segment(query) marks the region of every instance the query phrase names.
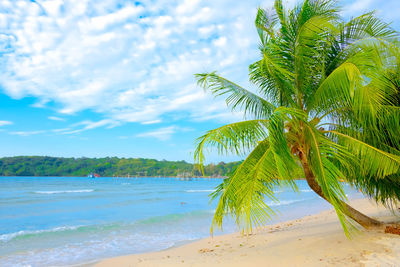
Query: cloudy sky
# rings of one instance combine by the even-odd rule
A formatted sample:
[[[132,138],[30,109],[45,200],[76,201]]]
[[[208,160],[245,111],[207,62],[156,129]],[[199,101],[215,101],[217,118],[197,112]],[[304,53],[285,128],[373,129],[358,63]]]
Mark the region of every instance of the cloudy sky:
[[[226,0],[203,1],[195,0],[182,1],[166,0],[123,1],[111,0],[54,0],[44,1],[0,0],[0,156],[31,155],[41,155],[75,157],[101,157],[105,156],[134,157],[192,161],[194,140],[207,130],[241,119],[241,114],[233,114],[227,109],[223,99],[214,98],[195,85],[194,73],[217,70],[226,77],[248,88],[247,67],[258,58],[257,36],[253,23],[257,7],[271,7],[273,0],[230,1]],[[358,0],[341,2],[344,17],[357,16],[366,11],[375,10],[379,16],[399,30],[400,4],[395,0]],[[212,154],[209,160],[218,162],[219,158]],[[291,7],[295,1],[285,1]],[[222,158],[229,161],[238,158]]]

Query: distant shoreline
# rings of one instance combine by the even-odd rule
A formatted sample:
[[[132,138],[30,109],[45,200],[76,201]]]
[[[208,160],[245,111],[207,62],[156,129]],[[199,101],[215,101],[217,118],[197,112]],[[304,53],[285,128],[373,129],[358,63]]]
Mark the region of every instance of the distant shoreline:
[[[219,176],[221,177],[216,176],[212,176],[208,177],[209,176],[203,177],[190,177],[170,176],[128,176],[130,177],[124,176],[102,176],[98,178],[117,178],[115,179],[122,178],[126,178],[130,179],[137,178],[172,178],[191,179],[224,179],[229,178],[226,176]],[[49,178],[53,177],[62,178],[62,177],[69,178],[87,178],[89,177],[83,176],[57,176],[53,175],[45,176],[16,176],[18,175],[4,176],[5,175],[1,176],[0,177],[24,177],[28,178],[31,177],[33,178],[38,177]],[[99,179],[97,178],[89,178],[91,179]]]
[[[62,177],[84,177],[94,172],[102,177],[160,177],[226,177],[231,175],[241,163],[241,161],[224,163],[222,161],[216,164],[210,163],[203,166],[203,170],[200,170],[197,164],[187,162],[183,160],[179,161],[173,161],[139,158],[119,158],[115,157],[93,158],[71,158],[40,156],[18,156],[14,157],[4,157],[0,158],[0,176],[12,176],[43,177],[47,176]]]
[[[132,176],[128,177],[122,176],[116,176],[112,177],[108,176],[102,176],[98,178],[116,178],[114,179],[125,178],[129,179],[138,178],[171,178],[190,179],[225,179],[230,178],[227,176],[216,176],[196,177],[189,177],[169,176]],[[62,177],[69,178],[87,178],[89,177],[83,176],[17,176],[13,175],[15,176],[0,176],[1,177],[25,177],[27,178],[31,177],[33,178],[38,177],[49,178],[53,177],[62,178]],[[305,180],[305,178],[294,178],[294,180]],[[89,178],[91,179],[99,179],[97,178]]]

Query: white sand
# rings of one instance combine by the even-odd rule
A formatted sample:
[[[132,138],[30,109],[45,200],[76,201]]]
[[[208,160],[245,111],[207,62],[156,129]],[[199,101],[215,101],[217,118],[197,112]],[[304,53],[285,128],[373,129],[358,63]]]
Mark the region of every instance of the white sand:
[[[334,211],[330,210],[300,219],[262,228],[255,234],[246,237],[237,233],[233,234],[207,238],[196,242],[159,252],[124,256],[103,260],[95,264],[96,267],[149,266],[198,266],[202,267],[221,266],[317,266],[400,266],[400,235],[386,234],[382,230],[370,231],[361,230],[350,240],[346,237]],[[363,212],[382,221],[389,222],[400,221],[399,217],[394,216],[391,212],[365,199],[352,201],[351,205]]]

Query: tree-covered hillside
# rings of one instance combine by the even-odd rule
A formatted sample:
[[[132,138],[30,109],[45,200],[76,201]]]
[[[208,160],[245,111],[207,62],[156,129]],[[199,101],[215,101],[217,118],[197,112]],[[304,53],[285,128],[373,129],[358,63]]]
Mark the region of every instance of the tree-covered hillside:
[[[132,158],[119,158],[115,157],[99,158],[67,158],[36,156],[20,156],[16,157],[8,157],[0,158],[0,176],[86,176],[92,172],[98,173],[102,176],[172,176],[201,176],[197,168],[192,164],[182,161],[168,161],[164,160],[160,161],[154,159]],[[238,166],[239,162],[226,163],[221,162],[218,164],[210,164],[204,167],[205,176],[228,176]]]

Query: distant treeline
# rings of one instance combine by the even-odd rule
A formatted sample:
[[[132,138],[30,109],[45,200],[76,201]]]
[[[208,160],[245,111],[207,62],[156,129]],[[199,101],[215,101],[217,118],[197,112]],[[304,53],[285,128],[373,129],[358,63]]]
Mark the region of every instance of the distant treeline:
[[[180,176],[184,177],[193,176],[202,176],[197,167],[190,163],[183,161],[172,161],[138,158],[119,158],[115,157],[97,158],[69,158],[38,156],[20,156],[16,157],[8,157],[0,158],[0,176],[86,176],[90,173],[97,173],[102,176],[110,177],[115,176]],[[228,176],[236,169],[240,162],[227,163],[221,162],[220,163],[206,165],[204,169],[204,176],[212,177],[221,176]]]

